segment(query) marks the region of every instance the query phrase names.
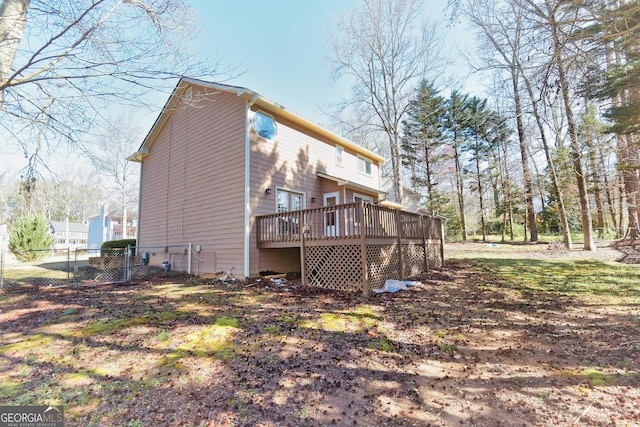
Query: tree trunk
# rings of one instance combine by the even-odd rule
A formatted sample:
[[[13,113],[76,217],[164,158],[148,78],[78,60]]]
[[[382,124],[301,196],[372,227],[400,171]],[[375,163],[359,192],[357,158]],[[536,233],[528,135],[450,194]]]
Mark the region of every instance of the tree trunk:
[[[529,160],[526,139],[522,117],[522,109],[521,100],[519,92],[519,74],[515,67],[511,67],[511,76],[514,94],[515,111],[518,137],[523,170],[524,191],[527,216],[526,220],[529,224],[530,236],[530,242],[538,242],[538,235],[535,212],[533,202],[533,194],[531,180],[531,174],[529,166]],[[525,241],[527,240],[525,231]]]
[[[638,212],[639,203],[638,196],[639,187],[638,184],[637,170],[638,160],[637,150],[629,146],[630,136],[618,135],[618,154],[619,168],[621,169],[627,205],[628,215],[628,229],[626,235],[634,240],[639,237],[640,222]]]
[[[618,185],[619,189],[618,194],[618,198],[619,212],[618,210],[619,220],[620,234],[623,238],[626,234],[623,224],[624,224],[624,211],[623,207],[624,203],[624,200],[626,196],[625,186],[623,173],[619,173],[617,177]]]
[[[624,184],[624,191],[627,204],[628,216],[628,227],[627,232],[622,234],[633,239],[640,237],[640,178],[638,174],[640,166],[640,159],[638,153],[638,148],[631,135],[616,134],[617,146],[618,168],[621,172],[622,179]],[[608,68],[612,68],[628,62],[623,51],[625,49],[619,46],[614,40],[612,47],[607,46],[605,49],[605,56]],[[611,101],[616,108],[627,104],[626,92],[622,91],[618,96],[613,97]],[[623,230],[622,221],[622,204],[621,206],[619,227]]]
[[[604,239],[604,230],[605,224],[604,211],[604,207],[602,199],[600,174],[597,167],[595,150],[592,143],[589,143],[589,157],[590,165],[592,170],[593,190],[596,207],[596,218],[597,234],[600,239]]]
[[[460,217],[462,233],[463,241],[468,241],[468,236],[466,226],[464,207],[464,198],[463,193],[464,187],[461,167],[457,144],[458,143],[454,142],[454,150],[455,172],[458,201],[460,213]]]
[[[478,148],[477,139],[477,134],[476,136],[476,146],[475,155],[476,171],[477,183],[479,195],[479,202],[481,218],[482,238],[483,241],[486,241],[486,226],[484,212],[483,193],[483,189],[481,180],[480,167]]]
[[[576,177],[581,208],[581,217],[583,229],[584,245],[584,250],[591,251],[595,249],[592,233],[591,214],[585,179],[583,171],[578,135],[571,104],[570,94],[568,81],[566,75],[564,62],[561,57],[561,51],[562,47],[558,33],[558,25],[552,11],[549,18],[554,44],[554,53],[556,66],[564,104],[570,141],[570,145],[574,172]]]
[[[401,160],[399,147],[397,139],[397,135],[392,136],[394,137],[389,136],[389,141],[391,154],[392,168],[393,169],[392,174],[396,202],[402,204],[402,182],[400,166]]]
[[[539,112],[537,98],[534,96],[533,89],[527,76],[523,73],[525,85],[532,104],[532,110],[539,132],[549,170],[551,171],[552,184],[558,204],[561,227],[563,235],[563,242],[566,248],[571,249],[572,245],[572,240],[565,207],[563,194],[562,194],[557,173],[546,134],[545,129],[545,125]]]
[[[621,237],[617,220],[615,213],[615,207],[611,192],[610,184],[607,176],[602,145],[599,140],[596,145],[598,149],[598,154],[597,152],[599,168],[602,172],[603,184],[604,184],[603,188],[609,211],[610,216],[612,221],[612,225],[615,233],[615,238],[617,239]]]
[[[29,6],[30,0],[2,0],[0,4],[0,110],[2,107],[4,91],[7,86],[16,52],[24,33],[27,11]]]
[[[428,201],[428,208],[431,214],[435,216],[435,205],[433,197],[433,186],[431,174],[430,156],[429,147],[429,142],[428,140],[424,142],[425,160],[425,167],[426,181]]]

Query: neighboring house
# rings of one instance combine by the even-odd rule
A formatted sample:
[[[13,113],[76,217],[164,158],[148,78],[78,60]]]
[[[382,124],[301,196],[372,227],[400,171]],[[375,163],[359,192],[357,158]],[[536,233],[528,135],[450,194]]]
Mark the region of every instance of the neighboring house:
[[[106,214],[103,206],[99,216],[93,217],[89,219],[88,228],[88,240],[87,249],[93,251],[98,250],[105,241],[120,240],[124,238],[123,233],[122,216],[114,213]],[[127,238],[136,238],[136,225],[132,222],[128,222],[127,227]]]
[[[382,189],[388,193],[388,197],[382,204],[390,207],[399,208],[411,212],[421,214],[426,213],[423,203],[423,195],[405,186],[402,187],[402,203],[400,204],[396,202],[395,191],[392,177],[382,177]]]
[[[9,233],[6,224],[0,224],[0,251],[6,251],[8,250],[9,238]]]
[[[86,223],[60,222],[52,221],[50,224],[50,228],[56,240],[54,247],[56,249],[83,249],[87,247],[88,231],[88,226]]]
[[[303,282],[324,287],[351,289],[370,286],[373,274],[369,260],[383,257],[378,249],[366,245],[365,231],[379,233],[378,245],[395,244],[400,241],[392,236],[391,228],[396,226],[392,210],[375,206],[387,196],[381,189],[380,167],[385,158],[318,126],[246,88],[182,78],[139,149],[128,159],[142,163],[138,219],[138,245],[140,252],[148,248],[152,264],[173,257],[174,268],[202,273],[233,270],[235,277],[253,276],[265,271],[289,272],[301,270]],[[404,274],[389,267],[387,273],[395,279]],[[194,253],[170,248],[190,244]],[[414,214],[411,218],[414,225],[423,218]],[[427,256],[423,254],[418,269],[422,270]],[[421,243],[425,242],[425,233],[420,233]]]

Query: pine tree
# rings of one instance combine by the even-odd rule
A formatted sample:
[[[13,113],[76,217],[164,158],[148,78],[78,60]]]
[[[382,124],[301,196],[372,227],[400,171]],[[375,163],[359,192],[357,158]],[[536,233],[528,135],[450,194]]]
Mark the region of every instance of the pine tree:
[[[51,233],[45,218],[38,216],[25,216],[18,219],[12,228],[9,240],[9,249],[13,252],[17,259],[23,262],[27,262],[36,261],[45,257],[52,248],[55,243],[55,238]]]
[[[423,186],[427,191],[427,209],[434,214],[440,211],[444,202],[444,198],[436,189],[437,185],[435,171],[438,164],[442,162],[442,157],[437,155],[437,151],[442,144],[442,133],[441,122],[445,110],[444,99],[437,95],[437,90],[425,80],[422,80],[415,98],[410,101],[407,118],[403,123],[403,136],[401,144],[403,151],[403,164],[409,167],[412,173],[411,179],[415,190]]]

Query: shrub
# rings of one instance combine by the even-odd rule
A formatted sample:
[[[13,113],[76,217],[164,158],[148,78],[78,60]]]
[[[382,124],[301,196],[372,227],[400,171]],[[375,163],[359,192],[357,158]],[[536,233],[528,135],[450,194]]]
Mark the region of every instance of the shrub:
[[[101,246],[101,256],[109,256],[115,252],[119,254],[122,253],[122,250],[127,248],[127,246],[131,246],[133,249],[133,256],[135,253],[136,239],[122,239],[120,240],[114,240],[103,242]]]
[[[55,238],[52,234],[48,224],[45,218],[40,216],[26,216],[18,219],[11,229],[8,247],[14,254],[19,261],[26,262],[36,261],[46,257],[55,244]]]

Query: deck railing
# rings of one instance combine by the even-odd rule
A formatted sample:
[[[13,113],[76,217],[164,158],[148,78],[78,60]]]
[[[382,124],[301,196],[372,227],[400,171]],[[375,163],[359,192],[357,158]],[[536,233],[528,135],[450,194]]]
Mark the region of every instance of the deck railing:
[[[374,239],[441,239],[441,226],[440,219],[431,217],[392,209],[362,202],[346,204],[272,214],[257,217],[257,243],[294,243],[302,241],[329,240],[342,240],[359,238]]]

